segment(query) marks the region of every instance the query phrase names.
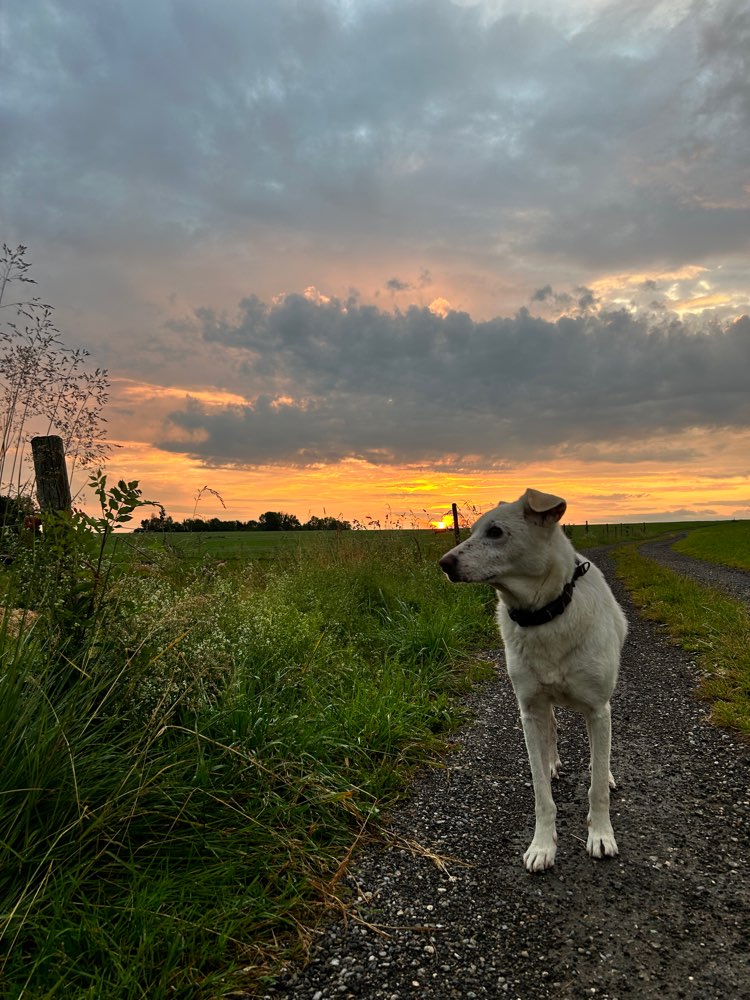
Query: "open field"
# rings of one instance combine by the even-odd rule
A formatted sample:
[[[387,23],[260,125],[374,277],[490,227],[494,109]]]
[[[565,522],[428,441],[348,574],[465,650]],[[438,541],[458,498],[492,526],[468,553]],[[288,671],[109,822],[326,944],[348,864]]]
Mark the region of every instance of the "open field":
[[[441,532],[404,528],[398,529],[334,532],[296,531],[198,532],[141,533],[120,535],[116,543],[124,554],[134,552],[145,556],[154,551],[164,550],[192,562],[208,557],[226,562],[263,561],[290,558],[303,558],[321,548],[328,549],[338,544],[369,546],[388,538],[410,539],[427,552],[442,553],[454,544],[452,531]],[[632,540],[649,540],[677,530],[691,530],[697,527],[714,528],[717,522],[619,524],[566,525],[565,529],[577,549]],[[462,538],[467,536],[468,530],[462,528]]]
[[[690,533],[687,537],[676,543],[675,547],[676,551],[711,562],[742,569],[750,570],[750,521],[745,520],[722,522],[704,526]]]
[[[117,538],[118,547],[138,553],[147,553],[153,550],[164,550],[192,562],[199,561],[205,557],[230,562],[241,562],[249,559],[268,561],[289,556],[300,555],[308,549],[335,544],[339,535],[335,532],[287,531],[247,531],[243,532],[176,532],[160,534],[155,533],[122,535]],[[348,537],[355,532],[345,532]]]

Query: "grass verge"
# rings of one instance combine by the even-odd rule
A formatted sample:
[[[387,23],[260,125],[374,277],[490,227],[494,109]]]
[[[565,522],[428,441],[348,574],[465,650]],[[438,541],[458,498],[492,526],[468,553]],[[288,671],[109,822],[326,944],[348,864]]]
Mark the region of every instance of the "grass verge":
[[[704,586],[676,574],[642,555],[634,545],[627,545],[613,551],[618,574],[628,588],[635,602],[645,617],[665,623],[673,640],[694,655],[701,672],[699,695],[711,702],[711,718],[715,723],[736,729],[750,737],[750,613],[745,605],[728,597],[721,592]]]

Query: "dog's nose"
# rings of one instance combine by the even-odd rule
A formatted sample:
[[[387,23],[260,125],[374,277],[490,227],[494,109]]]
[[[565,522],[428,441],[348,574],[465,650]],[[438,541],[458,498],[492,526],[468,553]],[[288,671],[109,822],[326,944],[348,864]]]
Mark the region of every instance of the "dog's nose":
[[[447,552],[439,561],[440,568],[451,578],[458,564],[458,559],[452,552]]]

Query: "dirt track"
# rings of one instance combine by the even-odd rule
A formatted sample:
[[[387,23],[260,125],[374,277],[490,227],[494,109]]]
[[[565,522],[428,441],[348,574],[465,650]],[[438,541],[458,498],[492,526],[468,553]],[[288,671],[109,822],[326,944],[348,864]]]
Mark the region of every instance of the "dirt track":
[[[401,848],[369,848],[350,872],[349,882],[359,900],[354,912],[371,927],[353,920],[334,923],[321,934],[307,969],[291,976],[264,997],[321,1000],[338,997],[395,998],[557,998],[735,1000],[750,998],[750,745],[706,723],[704,707],[693,698],[695,670],[687,655],[664,641],[662,628],[639,617],[618,582],[612,585],[632,625],[613,707],[613,771],[620,787],[613,794],[612,815],[621,857],[596,863],[585,854],[587,762],[585,731],[577,716],[560,712],[560,741],[564,772],[557,786],[559,848],[555,868],[543,874],[527,875],[520,860],[533,829],[533,802],[528,765],[515,700],[500,659],[497,678],[471,695],[476,720],[460,737],[444,768],[422,774],[409,800],[390,819],[397,834],[451,860],[443,869],[422,854]],[[601,553],[595,560],[612,581],[610,561]]]

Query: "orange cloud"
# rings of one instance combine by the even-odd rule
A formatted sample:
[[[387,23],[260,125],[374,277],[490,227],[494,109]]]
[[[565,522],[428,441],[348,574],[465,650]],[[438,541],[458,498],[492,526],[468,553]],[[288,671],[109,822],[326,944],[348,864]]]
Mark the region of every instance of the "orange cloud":
[[[447,316],[452,310],[451,304],[446,298],[438,297],[431,301],[428,307],[433,314],[443,317]]]
[[[111,381],[113,387],[123,399],[141,402],[173,399],[183,401],[188,397],[198,400],[207,405],[225,406],[234,404],[239,405],[247,403],[247,399],[243,396],[225,391],[213,389],[200,389],[161,385],[137,381],[120,377],[113,377]]]
[[[731,297],[724,294],[715,293],[677,301],[670,307],[677,313],[701,311],[705,309],[712,308],[723,305],[729,305],[732,301]]]

